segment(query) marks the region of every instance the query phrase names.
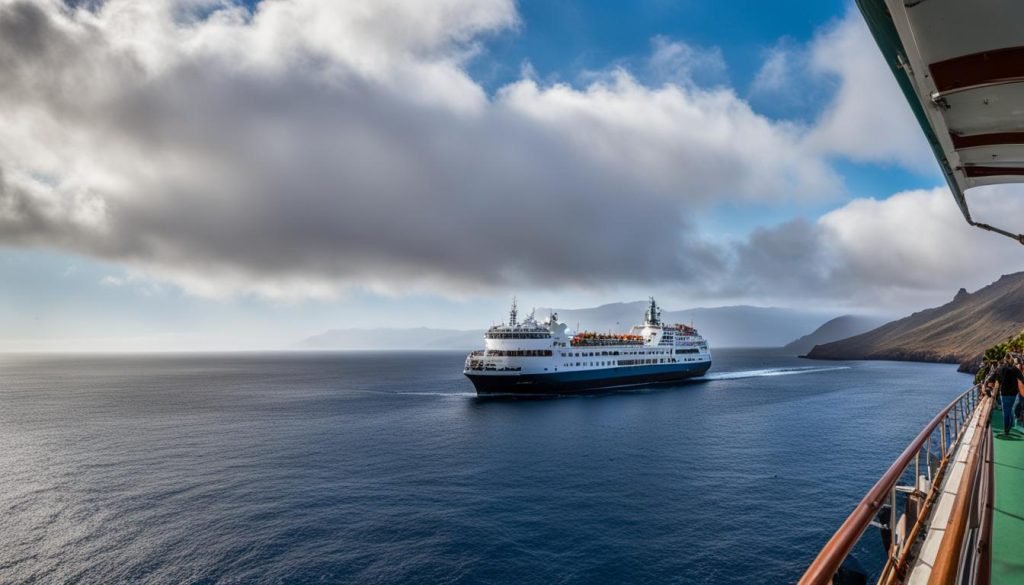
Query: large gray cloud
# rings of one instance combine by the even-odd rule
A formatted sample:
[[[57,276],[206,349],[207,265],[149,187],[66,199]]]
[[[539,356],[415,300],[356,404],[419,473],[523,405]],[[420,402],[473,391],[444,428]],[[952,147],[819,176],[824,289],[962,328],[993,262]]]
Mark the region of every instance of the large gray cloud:
[[[732,297],[746,290],[754,290],[785,305],[827,302],[833,304],[879,310],[918,308],[946,302],[960,286],[974,291],[1003,275],[1024,270],[1024,257],[1017,242],[966,226],[946,187],[897,193],[883,200],[856,199],[812,222],[797,219],[754,231],[749,238],[731,246],[726,275],[716,293]],[[1024,187],[1003,185],[971,191],[972,207],[980,218],[1024,217]]]
[[[689,216],[717,198],[781,199],[837,192],[840,185],[824,160],[804,144],[803,129],[764,119],[727,89],[704,90],[687,83],[645,87],[621,70],[583,89],[520,80],[489,97],[462,69],[481,35],[518,25],[512,0],[448,0],[429,3],[285,1],[261,4],[256,13],[217,3],[108,1],[90,10],[42,0],[0,0],[0,105],[7,114],[0,132],[0,164],[6,183],[0,212],[0,243],[52,246],[117,261],[207,295],[246,290],[275,294],[319,294],[355,284],[392,290],[414,287],[449,290],[522,282],[546,286],[636,281],[665,282],[704,280],[720,272],[730,252],[701,240]]]
[[[488,96],[463,70],[482,37],[519,24],[512,0],[436,0],[432,2],[283,0],[261,4],[257,12],[204,0],[138,2],[114,0],[72,9],[55,0],[0,0],[0,240],[0,244],[57,248],[122,263],[146,277],[171,281],[204,296],[251,292],[273,296],[329,296],[354,285],[395,292],[423,289],[452,293],[512,285],[543,287],[630,285],[674,287],[692,298],[758,299],[788,304],[826,300],[866,306],[922,304],[922,291],[941,301],[952,287],[983,285],[994,271],[1013,271],[1017,251],[964,227],[945,190],[903,193],[884,201],[856,200],[814,221],[798,219],[755,230],[736,242],[713,241],[699,231],[699,212],[719,200],[769,202],[833,194],[841,189],[823,154],[876,152],[869,134],[848,127],[865,115],[847,106],[852,83],[888,74],[875,58],[832,71],[846,81],[814,129],[766,119],[726,88],[703,89],[686,76],[723,64],[714,54],[658,38],[651,64],[668,71],[663,86],[644,86],[623,70],[608,70],[589,86],[542,85],[527,77]],[[811,59],[836,53],[864,32],[849,17],[813,42]],[[889,141],[909,166],[921,165],[913,137]],[[976,197],[979,213],[1000,213],[1000,192]]]

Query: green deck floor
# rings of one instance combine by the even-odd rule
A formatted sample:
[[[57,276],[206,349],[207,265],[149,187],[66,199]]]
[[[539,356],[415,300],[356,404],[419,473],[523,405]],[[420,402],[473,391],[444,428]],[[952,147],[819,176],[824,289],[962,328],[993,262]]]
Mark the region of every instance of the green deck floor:
[[[1014,429],[1009,437],[998,436],[1003,431],[1002,412],[995,409],[992,414],[992,429],[995,434],[994,441],[995,507],[993,513],[992,575],[991,584],[996,585],[1024,584],[1024,433],[1019,427]]]

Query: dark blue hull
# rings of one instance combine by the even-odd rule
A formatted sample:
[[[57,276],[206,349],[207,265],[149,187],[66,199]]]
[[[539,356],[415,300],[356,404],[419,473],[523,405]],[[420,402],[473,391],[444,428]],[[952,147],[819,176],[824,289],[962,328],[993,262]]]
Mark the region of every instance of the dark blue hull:
[[[673,364],[609,368],[579,371],[545,373],[541,374],[487,375],[472,373],[465,374],[473,383],[479,395],[504,394],[529,395],[561,395],[635,386],[676,382],[704,375],[711,365],[711,361],[687,364]]]

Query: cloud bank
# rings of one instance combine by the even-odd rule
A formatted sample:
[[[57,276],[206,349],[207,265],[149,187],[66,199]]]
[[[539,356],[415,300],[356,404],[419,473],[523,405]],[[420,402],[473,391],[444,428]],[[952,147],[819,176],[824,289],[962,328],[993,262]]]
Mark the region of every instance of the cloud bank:
[[[422,290],[452,294],[522,285],[551,288],[637,282],[678,284],[723,293],[754,284],[769,293],[815,286],[833,292],[858,278],[866,255],[860,232],[874,230],[870,216],[892,210],[897,203],[854,203],[814,223],[801,220],[757,231],[747,241],[728,245],[702,236],[693,218],[718,200],[776,202],[837,195],[843,185],[829,164],[830,155],[921,165],[913,138],[890,142],[866,135],[863,108],[874,115],[900,102],[887,94],[864,105],[855,99],[859,87],[895,87],[879,58],[847,58],[850,43],[863,42],[863,25],[841,23],[813,46],[815,66],[841,80],[836,98],[815,128],[762,117],[728,87],[701,88],[689,76],[725,67],[719,55],[658,37],[649,65],[667,81],[653,88],[620,68],[583,87],[521,79],[489,95],[464,70],[488,36],[520,26],[513,0],[351,1],[278,0],[261,2],[254,10],[213,0],[110,0],[71,7],[55,0],[0,0],[0,109],[0,245],[58,248],[116,262],[205,296],[251,293],[274,297],[328,297],[353,286],[391,292]],[[904,137],[906,122],[898,113],[880,123]],[[905,285],[929,286],[924,276]]]
[[[895,307],[921,307],[949,301],[960,286],[973,291],[1003,275],[1024,270],[1024,256],[1018,243],[966,226],[946,187],[897,193],[883,200],[856,199],[813,222],[798,220],[755,231],[748,241],[735,245],[731,276],[719,293],[731,294],[744,288],[759,290],[778,299],[799,299],[804,302],[822,299],[868,308]],[[972,206],[980,217],[1024,217],[1024,187],[1003,185],[972,191]]]

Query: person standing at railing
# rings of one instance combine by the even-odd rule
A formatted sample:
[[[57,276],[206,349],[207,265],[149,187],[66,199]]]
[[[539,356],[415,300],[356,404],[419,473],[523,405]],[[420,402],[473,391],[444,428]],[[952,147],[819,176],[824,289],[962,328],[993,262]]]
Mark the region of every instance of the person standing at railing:
[[[1024,389],[1024,375],[1011,357],[1007,356],[1004,360],[1003,366],[998,371],[997,375],[999,382],[1001,403],[1003,414],[1004,431],[1002,436],[1009,436],[1013,423],[1013,415],[1014,405],[1018,396]]]

